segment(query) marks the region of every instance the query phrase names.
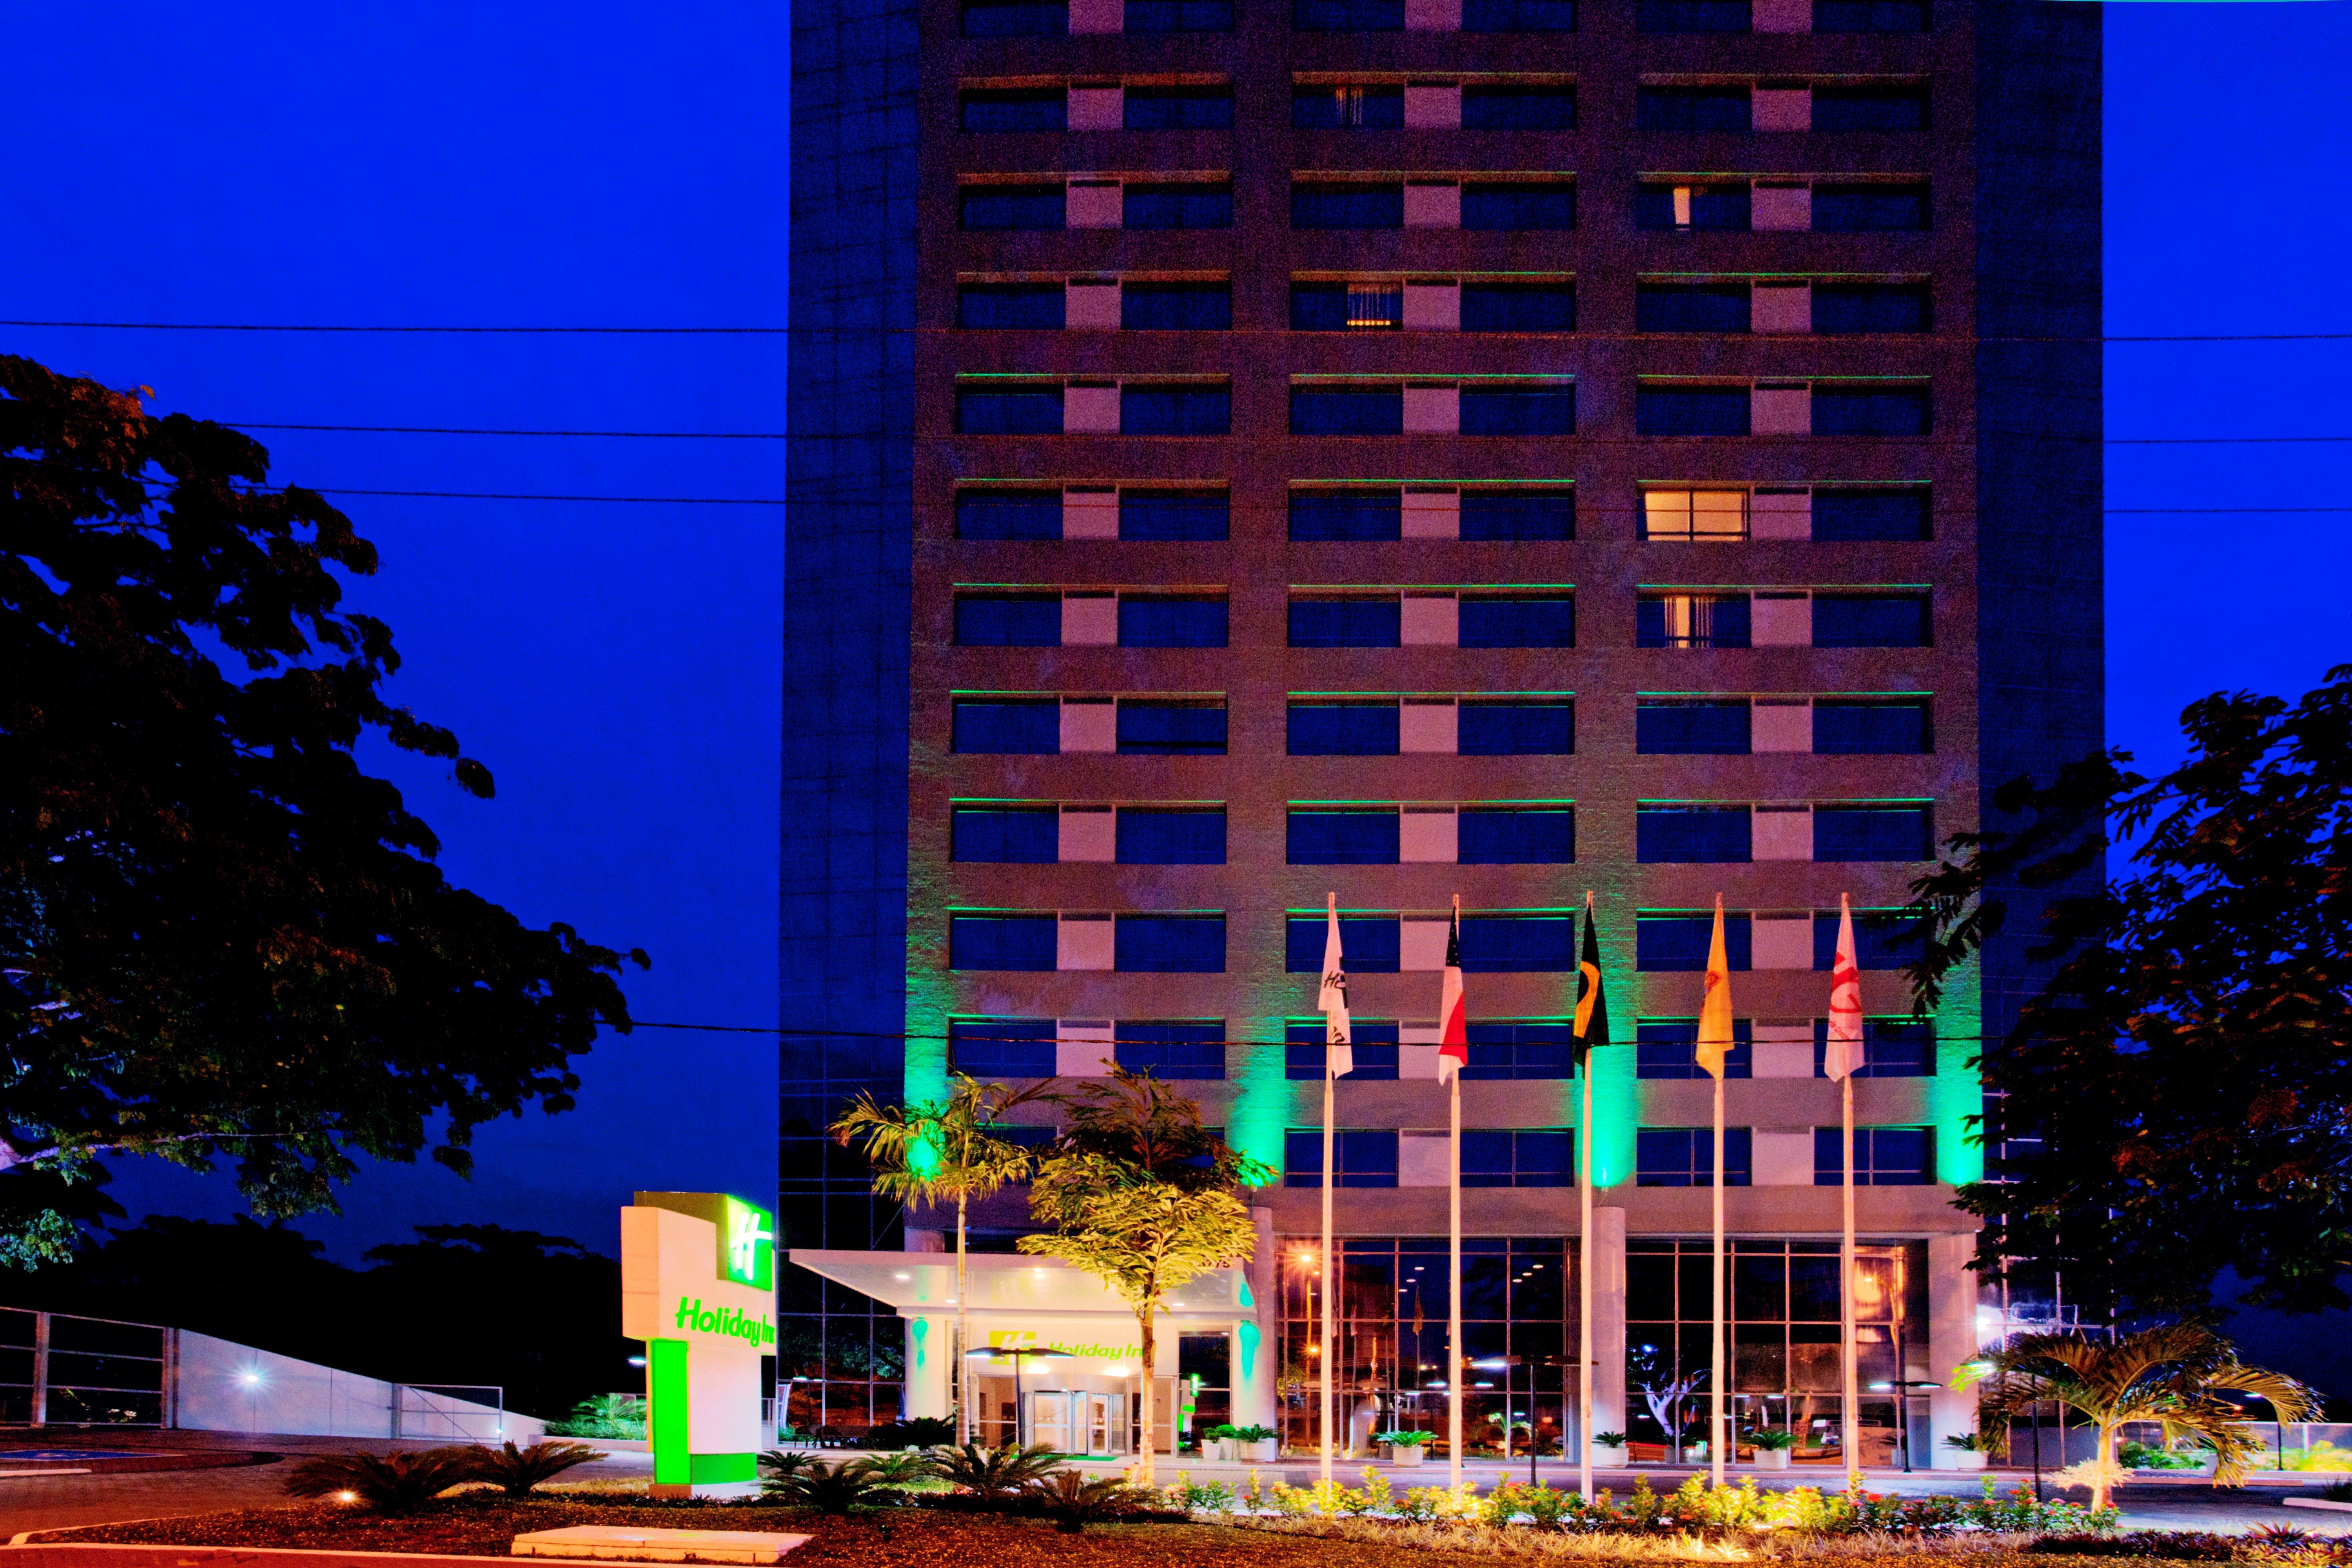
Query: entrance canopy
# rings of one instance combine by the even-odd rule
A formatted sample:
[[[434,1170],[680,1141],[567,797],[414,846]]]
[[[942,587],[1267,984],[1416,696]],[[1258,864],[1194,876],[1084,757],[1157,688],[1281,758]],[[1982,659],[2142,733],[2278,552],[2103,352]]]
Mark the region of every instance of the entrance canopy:
[[[966,1258],[970,1300],[961,1304],[976,1315],[1009,1314],[1022,1318],[1132,1318],[1132,1309],[1098,1279],[1055,1259],[987,1253]],[[905,1317],[937,1315],[957,1307],[955,1258],[952,1253],[793,1249],[788,1261],[893,1308]],[[1237,1317],[1255,1317],[1255,1308],[1242,1268],[1228,1268],[1204,1272],[1172,1293],[1165,1314],[1178,1325],[1224,1329]]]

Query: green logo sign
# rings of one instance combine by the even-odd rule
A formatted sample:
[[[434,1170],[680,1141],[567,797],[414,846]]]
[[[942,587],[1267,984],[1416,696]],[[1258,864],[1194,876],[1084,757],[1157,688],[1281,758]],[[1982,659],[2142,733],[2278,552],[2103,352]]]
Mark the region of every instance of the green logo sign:
[[[762,1290],[772,1289],[774,1226],[772,1214],[730,1195],[722,1200],[720,1228],[723,1277],[731,1281]]]

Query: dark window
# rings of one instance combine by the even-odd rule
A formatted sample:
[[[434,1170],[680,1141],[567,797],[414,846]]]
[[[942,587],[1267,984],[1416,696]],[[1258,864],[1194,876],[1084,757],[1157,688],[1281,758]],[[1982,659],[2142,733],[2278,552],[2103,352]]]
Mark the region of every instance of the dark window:
[[[953,702],[951,748],[955,754],[1053,755],[1059,752],[1059,703],[1055,700],[999,700],[958,699]]]
[[[1892,489],[1816,489],[1811,496],[1811,538],[1817,542],[1882,542],[1921,541],[1930,538],[1930,491],[1922,485]]]
[[[1462,1143],[1462,1183],[1465,1187],[1573,1187],[1576,1174],[1572,1131],[1565,1129],[1465,1129]]]
[[[1234,16],[1233,0],[1125,0],[1123,30],[1129,34],[1213,33],[1233,31]]]
[[[1134,700],[1117,704],[1117,750],[1121,754],[1186,755],[1224,755],[1227,748],[1227,718],[1224,705],[1177,700]]]
[[[1458,407],[1460,433],[1471,436],[1563,436],[1574,433],[1574,387],[1489,387],[1469,386],[1461,390]]]
[[[1638,1079],[1694,1079],[1710,1077],[1696,1060],[1697,1018],[1643,1019],[1636,1025],[1636,1063]],[[1738,1017],[1733,1024],[1734,1043],[1726,1054],[1724,1076],[1727,1079],[1752,1078],[1751,1020]]]
[[[1150,1071],[1164,1079],[1220,1079],[1225,1078],[1224,1026],[1223,1020],[1121,1021],[1114,1025],[1114,1059],[1120,1068],[1131,1072]]]
[[[1751,818],[1747,806],[1642,805],[1637,807],[1637,862],[1644,864],[1706,864],[1745,863],[1751,859]]]
[[[1563,1021],[1473,1021],[1467,1026],[1468,1064],[1461,1073],[1465,1080],[1568,1079],[1573,1077],[1574,1060],[1572,1024]],[[1465,1131],[1465,1173],[1467,1160]]]
[[[1393,1081],[1399,1077],[1399,1026],[1393,1023],[1379,1024],[1352,1019],[1349,1031],[1353,1062],[1349,1081]],[[1312,1021],[1293,1021],[1286,1026],[1286,1079],[1293,1081],[1318,1081],[1325,1075],[1326,1026],[1319,1018]],[[1352,952],[1343,953],[1348,969],[1357,969]],[[1315,1163],[1319,1170],[1319,1142]]]
[[[1465,542],[1543,542],[1573,540],[1575,533],[1575,496],[1571,487],[1559,486],[1536,489],[1496,490],[1464,490],[1459,497],[1459,537]]]
[[[1577,26],[1577,0],[1464,0],[1462,30],[1468,33],[1573,32]]]
[[[969,1018],[950,1020],[950,1065],[951,1069],[982,1079],[1049,1078],[1055,1075],[1057,1026],[1055,1019]]]
[[[1291,189],[1291,227],[1301,230],[1401,228],[1403,222],[1403,189],[1397,184],[1294,184]]]
[[[1231,391],[1224,385],[1181,384],[1154,386],[1129,384],[1120,387],[1121,433],[1126,435],[1222,436],[1230,433]]]
[[[1145,865],[1222,865],[1226,863],[1226,814],[1223,808],[1120,808],[1116,816],[1116,856],[1118,863]]]
[[[1335,755],[1397,755],[1400,750],[1400,710],[1397,703],[1292,703],[1287,710],[1287,754],[1297,756]]]
[[[1224,915],[1121,914],[1116,918],[1115,968],[1124,973],[1221,973],[1224,972]]]
[[[1636,706],[1636,753],[1643,755],[1745,755],[1750,752],[1750,708],[1747,700],[1642,700]]]
[[[1749,428],[1749,389],[1743,386],[1697,385],[1637,386],[1636,400],[1637,434],[1644,436],[1746,436]]]
[[[956,419],[958,433],[1020,435],[1060,434],[1062,430],[1062,395],[1059,388],[1045,389],[959,389],[956,395]]]
[[[1063,184],[1031,184],[1012,185],[965,185],[959,192],[959,226],[967,231],[1059,230],[1065,226],[1066,188]]]
[[[1052,972],[1057,967],[1057,921],[1054,915],[950,913],[950,968],[958,971]]]
[[[1918,962],[1923,949],[1911,919],[1898,910],[1856,911],[1854,919],[1857,965],[1864,971],[1903,969]],[[1813,968],[1820,972],[1832,971],[1840,921],[1837,912],[1816,912],[1813,922]]]
[[[1708,913],[1685,915],[1641,914],[1636,926],[1636,968],[1641,973],[1704,973],[1711,942],[1713,917]],[[1726,952],[1733,971],[1749,970],[1753,934],[1748,915],[1726,913]]]
[[[1060,491],[963,490],[956,496],[957,535],[960,539],[1002,541],[1051,541],[1062,537],[1062,497]]]
[[[1918,1078],[1937,1075],[1934,1024],[1908,1017],[1864,1019],[1864,1062],[1855,1076],[1863,1078]],[[1814,1019],[1814,1076],[1823,1076],[1827,1045],[1828,1019]]]
[[[1818,862],[1902,862],[1924,860],[1932,858],[1930,815],[1927,805],[1817,806],[1813,814],[1813,859]]]
[[[1291,122],[1295,129],[1396,128],[1403,124],[1403,88],[1391,85],[1295,85],[1292,94]]]
[[[1930,430],[1930,402],[1926,387],[1881,387],[1814,384],[1811,400],[1811,430],[1817,436],[1894,437],[1927,436]]]
[[[1464,973],[1574,973],[1576,966],[1574,944],[1575,921],[1571,916],[1465,916],[1460,923]]]
[[[1404,25],[1404,0],[1292,0],[1292,24],[1295,30],[1322,32],[1402,31]]]
[[[1637,229],[1747,232],[1750,223],[1750,189],[1747,184],[1686,186],[1686,220],[1678,207],[1675,186],[1651,184],[1638,188],[1635,198],[1635,217]]]
[[[1227,331],[1232,325],[1231,286],[1224,282],[1129,282],[1121,289],[1121,327],[1127,330],[1182,330]]]
[[[1812,30],[1816,33],[1918,33],[1929,30],[1929,0],[1814,0],[1812,10]]]
[[[1747,283],[1665,284],[1643,282],[1636,285],[1636,329],[1647,332],[1746,333],[1750,328],[1750,291]]]
[[[1067,30],[1067,5],[1058,0],[964,0],[961,9],[961,30],[964,37],[1034,37],[1065,35]]]
[[[1226,85],[1128,87],[1123,93],[1123,128],[1129,130],[1198,130],[1230,129],[1234,117],[1232,89]]]
[[[1574,647],[1574,596],[1484,596],[1465,595],[1459,599],[1457,645],[1465,648],[1566,648]]]
[[[1397,1185],[1399,1133],[1393,1129],[1335,1129],[1333,1142],[1334,1187],[1339,1188],[1392,1188]],[[1322,1186],[1323,1137],[1320,1128],[1286,1131],[1285,1143],[1285,1186],[1318,1189]]]
[[[1129,647],[1181,648],[1186,647],[1223,647],[1228,644],[1228,604],[1223,597],[1129,595],[1120,596],[1118,608],[1119,646]]]
[[[1811,187],[1811,226],[1814,232],[1862,232],[1923,231],[1930,226],[1927,186],[1885,184],[1816,184]]]
[[[1824,699],[1814,701],[1812,714],[1812,744],[1816,755],[1927,754],[1933,752],[1930,704],[1924,700],[1899,701]]]
[[[1344,282],[1296,282],[1291,289],[1290,324],[1294,331],[1392,331],[1401,328],[1402,321],[1402,289],[1394,284],[1358,284]]]
[[[1815,595],[1812,599],[1812,646],[1819,647],[1923,647],[1931,646],[1928,596],[1922,595]]]
[[[1463,755],[1566,755],[1574,752],[1574,704],[1570,700],[1463,702],[1457,713],[1457,752]]]
[[[1119,537],[1122,541],[1150,542],[1190,542],[1223,541],[1229,537],[1229,494],[1223,491],[1122,489],[1118,495]]]
[[[1342,947],[1346,969],[1352,973],[1392,973],[1401,971],[1401,924],[1395,916],[1351,918],[1343,914],[1340,921]],[[1327,914],[1318,910],[1311,913],[1289,915],[1286,929],[1286,971],[1292,973],[1320,973],[1327,934]]]
[[[1637,1185],[1666,1187],[1710,1186],[1714,1179],[1714,1133],[1712,1128],[1642,1128],[1637,1131]],[[1750,1185],[1752,1131],[1745,1126],[1724,1129],[1724,1182],[1727,1186]]]
[[[1516,131],[1565,131],[1576,128],[1576,89],[1571,84],[1513,86],[1470,86],[1462,89],[1461,121],[1465,129]]]
[[[1127,229],[1165,230],[1231,228],[1233,221],[1233,195],[1230,184],[1194,182],[1150,185],[1129,184],[1122,188],[1122,223]]]
[[[1526,809],[1462,810],[1457,820],[1457,863],[1468,865],[1567,865],[1575,860],[1574,813],[1570,808]]]
[[[1065,288],[1061,283],[965,284],[959,288],[958,326],[964,329],[985,330],[1023,329],[1062,329],[1065,324]]]
[[[1476,231],[1565,231],[1576,227],[1576,188],[1570,182],[1465,183],[1461,189],[1460,228]]]
[[[1288,644],[1295,647],[1393,647],[1401,645],[1401,600],[1362,596],[1325,599],[1292,599],[1288,608]]]
[[[1750,0],[1637,0],[1637,32],[1658,34],[1697,33],[1745,33],[1750,30]]]
[[[1000,595],[959,595],[955,601],[955,630],[957,646],[1054,647],[1061,645],[1061,603],[1059,595],[1003,594]]]
[[[1924,84],[1855,86],[1819,86],[1812,89],[1811,128],[1815,132],[1895,132],[1928,130],[1928,87]]]
[[[1573,283],[1507,284],[1473,282],[1462,285],[1459,301],[1459,329],[1465,331],[1571,331],[1575,330],[1575,290]]]
[[[1399,540],[1402,532],[1402,491],[1391,489],[1353,489],[1326,491],[1293,490],[1288,499],[1289,538],[1294,542],[1372,542]]]
[[[1015,807],[992,805],[954,806],[951,820],[951,859],[956,862],[1013,864],[1055,864],[1058,859],[1058,809],[1055,807]]]
[[[1296,435],[1376,436],[1402,434],[1403,393],[1400,387],[1364,389],[1316,385],[1292,386],[1290,394],[1290,432]]]
[[[1636,599],[1636,647],[1746,647],[1750,646],[1750,602],[1745,595],[1649,595]]]
[[[1399,861],[1400,816],[1396,810],[1346,811],[1293,808],[1287,812],[1286,862],[1295,865],[1393,865]]]
[[[1044,89],[989,89],[965,90],[961,96],[961,128],[966,132],[1060,132],[1066,128],[1066,96],[1063,88]]]
[[[1637,128],[1643,131],[1686,132],[1746,132],[1750,129],[1750,92],[1748,87],[1715,85],[1685,86],[1640,86],[1637,100]]]
[[[1932,1131],[1925,1127],[1859,1127],[1854,1130],[1854,1179],[1857,1185],[1923,1185],[1933,1184]],[[1843,1146],[1842,1127],[1816,1127],[1814,1143],[1814,1182],[1817,1186],[1842,1186],[1843,1182]]]

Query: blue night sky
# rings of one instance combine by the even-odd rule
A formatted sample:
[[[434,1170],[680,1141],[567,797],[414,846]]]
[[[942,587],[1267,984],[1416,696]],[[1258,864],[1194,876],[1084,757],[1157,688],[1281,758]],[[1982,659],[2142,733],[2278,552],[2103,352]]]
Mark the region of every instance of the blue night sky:
[[[0,315],[44,320],[313,324],[782,327],[787,294],[788,10],[785,5],[320,6],[254,0],[199,7],[133,3],[15,7],[10,156],[0,164]],[[393,625],[405,660],[395,697],[456,731],[499,779],[494,803],[468,800],[433,768],[384,761],[444,839],[447,871],[533,921],[568,920],[599,941],[649,949],[656,967],[627,983],[640,1017],[762,1027],[775,1023],[775,864],[782,509],[339,497],[385,563],[352,598]],[[2113,5],[2106,9],[2107,329],[2111,334],[2352,332],[2342,258],[2352,252],[2352,207],[2334,197],[2352,153],[2352,97],[2322,61],[2352,59],[2352,3]],[[782,431],[787,357],[782,338],[174,332],[0,328],[0,347],[119,386],[151,385],[156,406],[233,422],[613,430]],[[613,1210],[635,1185],[773,1192],[775,1053],[764,1037],[644,1030],[584,1059],[579,1110],[488,1129],[471,1185],[432,1168],[374,1168],[308,1230],[344,1259],[420,1222],[493,1219],[614,1246]],[[2174,754],[2181,704],[2219,687],[2299,692],[2351,653],[2352,513],[2111,518],[2107,558],[2110,736],[2151,763]],[[782,495],[783,444],[258,431],[282,479],[324,488],[770,498]],[[2352,435],[2352,342],[2110,346],[2109,436]],[[2115,447],[2108,467],[2111,507],[2342,506],[2352,494],[2352,444]],[[234,1204],[222,1183],[126,1168],[113,1190],[131,1210],[226,1215]]]

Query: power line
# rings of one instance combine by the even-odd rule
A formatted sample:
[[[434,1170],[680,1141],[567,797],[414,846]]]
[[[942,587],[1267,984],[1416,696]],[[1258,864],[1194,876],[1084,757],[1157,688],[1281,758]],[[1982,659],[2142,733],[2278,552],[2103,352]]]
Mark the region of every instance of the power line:
[[[799,1039],[835,1038],[925,1043],[955,1043],[958,1037],[950,1035],[834,1028],[718,1025],[631,1019],[631,1027],[696,1032],[752,1035]],[[1230,1047],[1267,1047],[1292,1043],[1277,1040],[1227,1038],[1214,1041],[1202,1040],[1188,1043]],[[1971,1043],[2009,1037],[1956,1034],[1937,1031],[1937,1043]],[[1307,1009],[1288,1016],[1322,1025],[1321,1016]],[[1110,1039],[1088,1039],[1075,1043],[1111,1047],[1116,1042]],[[1899,1018],[1910,1022],[1911,1015],[1874,1014],[1872,1018]],[[1002,1015],[988,1017],[989,1024],[1001,1024],[1009,1021]],[[1314,976],[1309,973],[1302,976],[1302,991]],[[1042,1024],[1048,1020],[1009,1020]],[[991,1037],[984,1035],[976,1043],[984,1043]],[[1412,972],[1435,975],[1438,972]],[[1827,974],[1827,971],[1811,971],[1817,974]]]

